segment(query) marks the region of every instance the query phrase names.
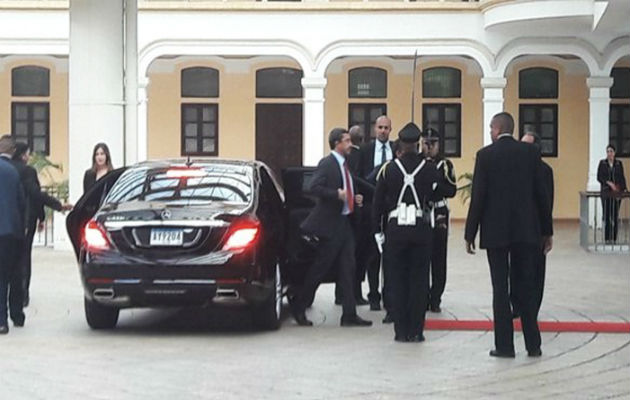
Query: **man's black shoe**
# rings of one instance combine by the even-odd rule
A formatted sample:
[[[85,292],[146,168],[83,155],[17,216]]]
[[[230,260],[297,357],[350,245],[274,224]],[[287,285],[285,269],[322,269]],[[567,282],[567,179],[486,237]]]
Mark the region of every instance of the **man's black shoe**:
[[[540,357],[542,356],[542,352],[540,348],[537,349],[532,351],[528,351],[528,356],[531,357]]]
[[[392,316],[388,311],[382,321],[383,324],[387,324],[395,322]]]
[[[512,350],[512,352],[505,352],[499,351],[495,349],[496,350],[490,350],[489,355],[493,357],[504,358],[515,358],[515,354]]]
[[[371,301],[369,302],[370,306],[370,311],[379,311],[381,310],[380,301]]]
[[[366,299],[362,297],[358,297],[357,299],[356,297],[356,305],[362,306],[365,305],[370,304]]]
[[[425,340],[425,338],[423,334],[419,334],[411,336],[408,339],[409,342],[424,342]]]
[[[313,326],[313,325],[312,321],[308,320],[304,312],[300,312],[302,313],[294,313],[293,315],[295,320],[299,326]]]
[[[0,334],[8,334],[9,330],[9,329],[8,325],[1,325],[0,328]]]
[[[13,320],[13,325],[16,327],[24,327],[25,322],[25,318],[18,318]]]
[[[357,315],[352,315],[350,316],[342,316],[341,318],[340,325],[343,327],[352,327],[354,326],[367,327],[372,325],[372,321],[367,320],[363,319]]]
[[[394,341],[395,340],[397,342],[407,342],[409,341],[407,337],[405,336],[399,335],[395,335]]]
[[[432,304],[434,305],[430,305],[429,308],[430,311],[436,313],[441,313],[442,311],[440,306],[438,305]]]

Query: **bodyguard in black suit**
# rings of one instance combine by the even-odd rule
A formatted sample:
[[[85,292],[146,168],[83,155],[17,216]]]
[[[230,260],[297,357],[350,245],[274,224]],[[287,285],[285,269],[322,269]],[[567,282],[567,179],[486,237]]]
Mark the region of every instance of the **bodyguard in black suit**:
[[[513,137],[514,121],[509,113],[499,113],[493,117],[490,128],[493,143],[477,152],[474,172],[471,201],[466,222],[465,235],[467,253],[474,254],[474,243],[478,228],[481,224],[480,248],[486,248],[493,288],[493,303],[495,347],[489,354],[496,357],[514,357],[513,328],[508,289],[508,274],[514,274],[519,286],[518,296],[521,307],[521,319],[526,348],[529,356],[541,356],[541,339],[536,317],[536,305],[533,269],[534,258],[538,251],[543,236],[545,253],[551,249],[552,224],[551,219],[551,209],[543,182],[540,152],[533,146],[516,141]]]
[[[376,139],[368,143],[361,148],[360,163],[360,176],[365,179],[375,184],[377,175],[383,164],[395,157],[395,149],[392,141],[388,140],[391,130],[391,121],[388,117],[383,115],[376,119],[374,128]],[[368,300],[370,304],[370,309],[374,311],[381,309],[380,303],[381,299],[380,288],[380,271],[381,257],[372,238],[367,237],[360,243],[364,243],[365,248],[358,250],[366,255],[367,272],[369,287]],[[368,197],[366,200],[366,209],[370,208],[372,204]],[[383,294],[384,305],[387,306],[387,300]],[[363,230],[369,236],[370,228]],[[385,287],[385,282],[383,282],[383,292]]]
[[[387,261],[387,287],[389,299],[388,311],[393,318],[395,333],[395,340],[401,342],[424,342],[423,330],[429,287],[429,266],[431,255],[432,232],[431,221],[431,205],[433,201],[443,195],[435,164],[427,161],[417,153],[417,145],[420,135],[420,130],[415,124],[409,123],[399,133],[400,158],[386,164],[379,175],[373,206],[373,231],[378,233],[384,220],[384,251]]]
[[[24,235],[23,215],[24,211],[24,197],[18,173],[11,163],[10,159],[14,151],[15,144],[12,138],[7,135],[0,138],[0,334],[5,334],[9,332],[7,317],[7,295],[8,297],[10,317],[16,327],[24,326],[24,321],[21,274],[19,273],[18,258]]]
[[[344,128],[334,128],[329,135],[329,143],[332,153],[320,161],[309,185],[309,191],[318,198],[316,205],[301,226],[304,233],[316,236],[319,240],[316,258],[306,274],[304,285],[297,294],[292,305],[292,312],[298,324],[304,326],[311,326],[312,322],[305,317],[305,309],[313,301],[317,288],[330,269],[337,266],[339,270],[338,282],[342,290],[343,314],[341,320],[341,326],[370,326],[372,322],[361,319],[356,313],[356,303],[353,294],[355,271],[355,247],[354,236],[349,218],[352,214],[355,206],[362,204],[362,196],[356,196],[350,171],[345,160],[351,144],[349,133]]]
[[[26,234],[23,251],[20,256],[20,264],[24,282],[24,306],[26,307],[29,302],[29,289],[31,277],[31,253],[34,236],[37,229],[38,221],[42,223],[45,219],[44,205],[56,211],[68,210],[72,207],[68,205],[63,205],[55,198],[42,191],[41,189],[36,170],[27,164],[29,156],[29,149],[27,144],[23,143],[17,143],[15,152],[12,158],[12,162],[20,177],[25,196],[25,200],[26,208],[25,212]]]
[[[537,253],[534,257],[534,279],[535,289],[534,296],[536,300],[536,317],[538,317],[542,302],[543,296],[546,271],[546,256],[541,239],[541,244]],[[554,181],[552,168],[545,162],[541,160],[542,175],[546,193],[548,197],[547,200],[553,212],[554,194]],[[513,316],[520,316],[520,307],[516,293],[519,289],[518,282],[515,281],[515,274],[510,274],[510,298],[513,310]],[[540,151],[540,137],[535,132],[526,132],[521,139],[522,142],[532,144]]]

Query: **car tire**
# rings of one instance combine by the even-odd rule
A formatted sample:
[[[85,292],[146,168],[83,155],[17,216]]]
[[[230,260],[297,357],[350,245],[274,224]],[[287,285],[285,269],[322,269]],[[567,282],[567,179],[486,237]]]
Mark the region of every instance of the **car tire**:
[[[91,329],[112,329],[116,326],[119,315],[119,309],[117,308],[104,306],[94,301],[91,301],[84,297],[84,307],[86,320]]]
[[[282,284],[279,264],[276,264],[275,271],[274,283],[272,292],[269,296],[260,306],[254,307],[252,315],[254,324],[257,328],[268,330],[276,330],[280,328],[282,305]]]

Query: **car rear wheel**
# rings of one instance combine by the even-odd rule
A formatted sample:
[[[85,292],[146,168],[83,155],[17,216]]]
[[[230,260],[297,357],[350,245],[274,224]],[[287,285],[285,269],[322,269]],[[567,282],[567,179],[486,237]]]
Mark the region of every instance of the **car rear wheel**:
[[[104,306],[96,302],[84,298],[84,305],[86,320],[91,329],[111,329],[115,327],[119,316],[119,309],[117,308]]]
[[[276,264],[275,270],[274,287],[271,295],[259,306],[253,309],[253,320],[255,325],[259,328],[267,330],[276,330],[280,327],[282,304],[282,284],[279,264]]]

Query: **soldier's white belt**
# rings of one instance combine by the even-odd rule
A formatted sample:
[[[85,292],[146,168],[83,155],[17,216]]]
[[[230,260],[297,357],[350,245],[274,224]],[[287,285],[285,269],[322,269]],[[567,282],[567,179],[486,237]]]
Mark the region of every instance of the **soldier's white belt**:
[[[422,209],[418,209],[413,205],[405,206],[407,205],[403,204],[388,213],[388,220],[396,218],[399,225],[412,225],[412,226],[416,224],[416,218],[421,218],[424,214]]]
[[[435,208],[445,207],[449,205],[448,204],[446,200],[440,200],[442,201],[435,202],[434,205]]]

